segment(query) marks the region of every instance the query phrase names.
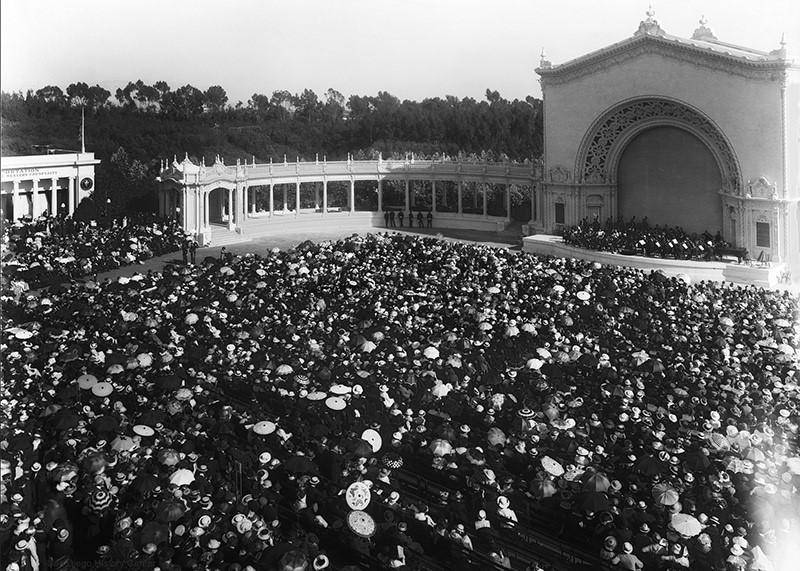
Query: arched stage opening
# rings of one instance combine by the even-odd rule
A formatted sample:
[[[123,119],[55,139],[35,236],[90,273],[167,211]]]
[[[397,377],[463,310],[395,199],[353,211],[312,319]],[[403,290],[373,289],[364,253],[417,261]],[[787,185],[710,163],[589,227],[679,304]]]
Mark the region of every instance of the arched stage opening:
[[[685,129],[669,125],[662,125],[646,129],[635,136],[623,149],[617,168],[618,215],[621,220],[628,220],[635,216],[639,221],[646,217],[651,225],[679,226],[689,232],[722,232],[723,227],[721,199],[719,193],[722,186],[722,175],[715,157],[703,141]]]

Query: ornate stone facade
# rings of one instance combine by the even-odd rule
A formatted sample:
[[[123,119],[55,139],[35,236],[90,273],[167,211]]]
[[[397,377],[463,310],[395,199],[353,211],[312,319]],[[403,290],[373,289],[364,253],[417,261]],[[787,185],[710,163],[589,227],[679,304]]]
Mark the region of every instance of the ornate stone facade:
[[[577,169],[580,174],[580,182],[595,184],[615,182],[614,174],[616,163],[615,148],[642,128],[655,123],[662,125],[669,124],[676,124],[688,130],[706,142],[718,160],[723,176],[726,191],[738,193],[741,187],[741,177],[737,161],[729,144],[722,133],[709,119],[687,105],[664,98],[650,98],[631,102],[627,102],[612,110],[590,129],[578,155]]]
[[[568,226],[588,217],[618,217],[619,202],[617,170],[625,149],[641,134],[660,127],[674,127],[689,133],[710,151],[719,173],[718,188],[704,191],[706,208],[714,211],[717,225],[722,215],[722,234],[728,241],[747,249],[753,258],[787,261],[796,258],[800,272],[800,103],[800,66],[787,56],[785,45],[771,51],[759,51],[718,41],[704,18],[690,39],[673,36],[662,30],[651,10],[631,37],[608,47],[556,66],[543,57],[538,72],[544,97],[545,179],[537,196],[537,231],[557,232],[562,223],[556,223],[556,215]],[[679,216],[681,208],[692,208],[692,204],[672,204],[672,215]],[[647,157],[659,154],[657,144]]]

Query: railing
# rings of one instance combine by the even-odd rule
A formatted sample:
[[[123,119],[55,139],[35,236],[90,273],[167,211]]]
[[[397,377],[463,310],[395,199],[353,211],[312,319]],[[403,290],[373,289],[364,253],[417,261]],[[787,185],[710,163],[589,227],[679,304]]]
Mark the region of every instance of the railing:
[[[535,165],[522,165],[507,163],[479,163],[452,161],[420,160],[393,160],[336,161],[225,165],[218,163],[211,167],[200,166],[196,175],[191,173],[185,177],[187,183],[204,184],[214,181],[225,180],[231,182],[238,180],[246,180],[251,182],[276,178],[294,178],[336,176],[365,176],[388,177],[394,174],[403,175],[427,175],[443,177],[474,179],[501,179],[510,183],[528,184],[539,179],[541,174]],[[161,180],[184,181],[185,162],[177,166],[171,165],[161,173]],[[198,169],[193,164],[191,169]]]

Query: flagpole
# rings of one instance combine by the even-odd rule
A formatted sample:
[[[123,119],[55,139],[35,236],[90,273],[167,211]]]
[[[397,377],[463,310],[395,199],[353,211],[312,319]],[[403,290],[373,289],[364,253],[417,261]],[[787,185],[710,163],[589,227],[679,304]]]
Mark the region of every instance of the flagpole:
[[[84,107],[82,104],[81,111],[81,148],[81,153],[85,153],[85,122]]]

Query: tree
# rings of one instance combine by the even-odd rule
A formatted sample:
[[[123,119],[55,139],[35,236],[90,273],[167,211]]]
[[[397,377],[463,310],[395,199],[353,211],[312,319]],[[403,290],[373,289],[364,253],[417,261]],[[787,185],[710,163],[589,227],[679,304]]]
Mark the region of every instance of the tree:
[[[305,89],[300,95],[294,98],[296,109],[296,114],[299,119],[307,123],[311,123],[315,121],[318,115],[320,104],[319,100],[315,92],[309,89]]]
[[[65,94],[60,87],[49,85],[40,89],[35,92],[35,98],[40,102],[60,107],[64,106],[67,101]]]
[[[338,123],[344,116],[345,112],[345,99],[343,95],[333,88],[329,88],[326,92],[325,96],[324,113],[326,118],[331,125]]]
[[[202,113],[205,97],[202,91],[188,84],[172,92],[166,93],[162,101],[162,108],[168,114],[177,118],[183,119],[187,119],[198,116]]]
[[[294,115],[295,107],[291,93],[285,90],[278,90],[273,92],[270,102],[271,107],[277,111],[279,118],[283,121]]]
[[[157,88],[146,84],[140,79],[135,83],[135,92],[132,97],[136,101],[136,105],[139,110],[148,111],[157,111],[160,105],[161,93]]]
[[[205,103],[209,109],[215,112],[218,112],[224,109],[228,99],[226,91],[218,85],[208,87],[205,93]]]

